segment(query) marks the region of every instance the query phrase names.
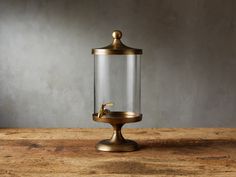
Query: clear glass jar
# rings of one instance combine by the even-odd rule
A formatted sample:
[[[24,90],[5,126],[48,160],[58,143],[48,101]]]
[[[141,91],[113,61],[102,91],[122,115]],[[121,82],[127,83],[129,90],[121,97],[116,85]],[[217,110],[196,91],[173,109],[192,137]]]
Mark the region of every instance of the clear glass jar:
[[[141,83],[140,58],[142,53],[142,49],[137,49],[129,47],[125,45],[121,42],[122,33],[116,29],[112,34],[113,38],[113,42],[109,45],[105,47],[92,49],[92,54],[94,54],[94,112],[93,117],[94,119],[101,118],[134,118],[134,120],[141,120],[142,116],[140,109],[141,87]]]
[[[98,113],[101,108],[102,104],[110,103],[114,104],[108,108],[112,112],[132,112],[138,114],[140,113],[141,84],[140,81],[141,77],[140,64],[140,55],[95,55],[94,60],[94,113]]]

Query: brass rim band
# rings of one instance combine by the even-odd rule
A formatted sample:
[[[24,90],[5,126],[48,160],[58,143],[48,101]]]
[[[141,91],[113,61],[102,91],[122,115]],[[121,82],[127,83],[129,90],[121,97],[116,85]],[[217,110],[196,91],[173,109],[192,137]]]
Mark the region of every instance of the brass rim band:
[[[107,49],[92,49],[92,54],[99,55],[140,55],[142,54],[142,50],[140,49],[129,49],[123,50]]]
[[[112,123],[116,124],[120,123],[118,124],[126,123],[137,122],[142,120],[142,114],[138,114],[133,112],[112,112],[100,118],[98,117],[98,113],[94,113],[93,116],[93,120],[99,122],[111,123],[112,125]]]

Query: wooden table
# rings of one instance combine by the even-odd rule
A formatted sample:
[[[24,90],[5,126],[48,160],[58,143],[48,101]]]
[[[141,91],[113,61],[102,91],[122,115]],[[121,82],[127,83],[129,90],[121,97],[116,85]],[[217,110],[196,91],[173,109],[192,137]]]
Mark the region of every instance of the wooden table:
[[[125,137],[135,140],[140,144],[141,150],[133,152],[119,153],[97,152],[94,147],[97,141],[111,136],[111,129],[0,129],[0,177],[57,177],[61,176],[66,177],[91,176],[161,176],[165,177],[180,176],[198,176],[209,176],[236,177],[236,129],[217,129],[212,128],[208,129],[124,129],[123,133]]]

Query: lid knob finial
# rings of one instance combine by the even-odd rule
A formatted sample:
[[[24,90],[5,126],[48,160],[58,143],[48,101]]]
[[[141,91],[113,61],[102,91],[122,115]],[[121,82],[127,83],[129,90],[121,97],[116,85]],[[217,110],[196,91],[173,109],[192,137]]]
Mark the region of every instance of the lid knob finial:
[[[112,35],[113,39],[111,44],[107,46],[99,48],[96,48],[92,49],[92,54],[97,55],[141,55],[142,53],[142,49],[138,49],[129,47],[123,44],[121,40],[122,34],[123,33],[119,30],[114,30],[112,33]]]
[[[122,32],[118,30],[114,30],[112,34],[112,37],[115,39],[120,39],[122,36]]]

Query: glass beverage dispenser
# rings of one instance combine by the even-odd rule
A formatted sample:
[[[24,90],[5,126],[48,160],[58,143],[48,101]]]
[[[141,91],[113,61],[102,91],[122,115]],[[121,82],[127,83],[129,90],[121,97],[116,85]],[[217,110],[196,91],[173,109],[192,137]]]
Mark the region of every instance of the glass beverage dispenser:
[[[124,45],[121,41],[122,34],[121,31],[116,30],[112,33],[113,43],[105,47],[92,49],[92,54],[94,54],[94,109],[93,120],[99,122],[110,123],[113,127],[114,131],[111,139],[103,140],[96,145],[96,149],[102,151],[133,151],[138,149],[138,144],[131,140],[127,140],[122,136],[121,131],[122,126],[126,123],[136,122],[142,120],[142,115],[140,110],[141,84],[140,57],[142,53],[142,50],[128,47]]]

